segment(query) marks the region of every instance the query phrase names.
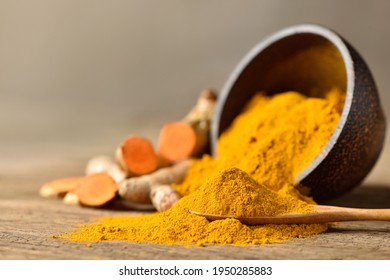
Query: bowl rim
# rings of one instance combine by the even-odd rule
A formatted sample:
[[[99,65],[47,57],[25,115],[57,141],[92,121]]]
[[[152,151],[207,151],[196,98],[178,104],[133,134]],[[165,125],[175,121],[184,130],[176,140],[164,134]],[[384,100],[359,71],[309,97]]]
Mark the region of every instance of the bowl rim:
[[[324,38],[334,45],[341,55],[345,67],[347,83],[346,94],[342,112],[337,126],[332,135],[320,153],[310,164],[295,177],[294,183],[298,183],[305,179],[311,172],[319,166],[321,162],[325,159],[336,143],[346,123],[351,108],[355,84],[355,79],[354,64],[349,50],[343,39],[334,31],[324,26],[316,24],[298,24],[282,29],[266,37],[253,47],[241,60],[234,69],[223,86],[218,99],[222,99],[217,104],[214,115],[215,117],[212,122],[211,127],[211,150],[214,157],[217,153],[217,143],[219,136],[219,125],[224,105],[230,91],[241,74],[252,61],[263,51],[275,43],[287,37],[306,33],[316,35]]]

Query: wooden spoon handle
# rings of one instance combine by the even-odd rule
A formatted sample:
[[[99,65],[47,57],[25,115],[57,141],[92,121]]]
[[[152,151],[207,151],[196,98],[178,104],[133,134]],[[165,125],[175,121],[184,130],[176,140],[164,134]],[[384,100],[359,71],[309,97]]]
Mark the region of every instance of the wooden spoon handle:
[[[292,213],[274,216],[265,216],[245,217],[225,216],[201,213],[190,210],[191,213],[205,217],[210,221],[231,218],[237,219],[244,224],[249,225],[274,224],[302,224],[325,223],[329,222],[352,221],[367,220],[386,221],[390,221],[390,209],[369,209],[349,208],[329,206],[314,205],[315,212],[309,213]]]
[[[350,208],[344,207],[328,206],[316,205],[315,208],[318,214],[322,215],[334,221],[356,221],[363,220],[390,221],[390,209],[372,209]]]

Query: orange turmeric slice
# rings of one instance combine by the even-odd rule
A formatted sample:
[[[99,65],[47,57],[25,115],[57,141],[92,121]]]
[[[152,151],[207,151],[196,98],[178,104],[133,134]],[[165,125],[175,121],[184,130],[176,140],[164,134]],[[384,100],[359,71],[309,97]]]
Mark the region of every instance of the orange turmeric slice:
[[[164,125],[160,132],[158,146],[159,153],[161,157],[170,161],[177,161],[185,159],[189,157],[193,154],[197,144],[197,136],[192,126],[186,123],[182,122],[172,122]]]
[[[114,180],[108,174],[104,173],[99,173],[85,176],[79,186],[74,192],[78,196],[79,201],[82,205],[95,207],[104,205],[115,198],[118,188],[118,187]]]
[[[130,136],[125,140],[117,150],[116,154],[116,158],[121,167],[131,176],[137,176],[147,174],[152,172],[157,169],[159,163],[159,159],[157,155],[154,150],[153,146],[149,140],[143,137],[137,136]]]

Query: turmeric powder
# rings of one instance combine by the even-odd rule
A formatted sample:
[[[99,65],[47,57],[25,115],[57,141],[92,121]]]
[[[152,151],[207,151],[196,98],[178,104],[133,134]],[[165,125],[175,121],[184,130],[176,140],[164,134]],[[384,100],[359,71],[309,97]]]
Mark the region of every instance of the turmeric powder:
[[[60,236],[75,241],[125,240],[129,241],[174,244],[234,244],[238,245],[271,243],[283,241],[295,237],[305,237],[320,233],[327,229],[327,224],[245,226],[235,219],[228,219],[210,222],[205,218],[188,213],[188,209],[215,214],[228,214],[237,216],[260,215],[275,215],[290,212],[308,212],[313,211],[310,203],[314,203],[310,198],[302,195],[295,188],[294,178],[318,156],[336,128],[340,115],[340,103],[343,99],[343,94],[335,88],[324,99],[306,97],[294,91],[271,96],[259,93],[251,100],[244,110],[234,121],[228,130],[221,135],[218,144],[218,157],[214,159],[207,155],[198,160],[193,160],[184,182],[173,186],[183,197],[168,211],[145,216],[131,217],[110,217],[102,218],[95,224],[81,225],[75,231]]]
[[[227,215],[240,217],[257,216],[271,216],[293,212],[311,212],[312,210],[310,205],[302,201],[296,197],[288,194],[284,195],[280,195],[257,182],[245,172],[239,169],[234,167],[222,171],[213,177],[208,179],[196,192],[192,197],[192,200],[187,207],[192,210],[202,213],[221,215]]]
[[[294,178],[317,157],[335,130],[340,117],[339,105],[343,100],[344,94],[336,88],[327,93],[325,98],[308,98],[296,92],[288,92],[270,97],[263,93],[259,93],[253,97],[244,110],[233,122],[227,131],[222,134],[218,142],[218,159],[214,160],[205,155],[201,160],[194,160],[193,165],[182,184],[176,186],[178,191],[182,196],[190,193],[197,189],[208,178],[217,170],[221,170],[232,167],[238,167],[246,172],[257,181],[274,190],[280,190],[284,187],[295,193],[294,189],[290,185],[294,182]]]
[[[153,214],[148,216],[130,217],[115,217],[101,218],[99,223],[83,226],[76,231],[65,236],[73,241],[123,240],[129,241],[161,243],[170,244],[232,244],[240,245],[251,244],[263,244],[286,240],[293,237],[304,237],[319,233],[325,230],[328,226],[319,224],[309,225],[282,225],[248,226],[241,224],[236,218],[210,222],[206,218],[188,213],[189,209],[194,210],[238,215],[257,214],[267,214],[271,215],[293,211],[311,212],[310,205],[291,196],[279,197],[277,193],[261,186],[244,172],[236,168],[232,168],[221,172],[204,184],[201,188],[178,201],[172,208],[165,212]]]

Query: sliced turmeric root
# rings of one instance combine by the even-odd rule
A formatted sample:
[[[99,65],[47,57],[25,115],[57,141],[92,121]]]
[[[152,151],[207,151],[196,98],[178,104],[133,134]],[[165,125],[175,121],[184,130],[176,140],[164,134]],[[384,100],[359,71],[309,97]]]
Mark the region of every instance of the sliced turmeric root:
[[[62,198],[66,193],[71,192],[77,189],[84,177],[71,177],[69,178],[63,178],[54,180],[46,183],[40,188],[39,192],[42,197],[49,198]]]
[[[114,180],[108,174],[104,173],[99,173],[85,176],[79,186],[74,192],[77,196],[81,205],[96,207],[104,205],[110,201],[115,198],[118,188],[118,187]]]
[[[197,143],[197,136],[192,126],[184,122],[172,122],[164,125],[160,132],[158,144],[158,148],[160,156],[164,159],[171,161],[177,161],[185,159],[191,156],[195,151]]]
[[[159,163],[159,159],[157,155],[154,150],[153,146],[149,140],[143,137],[135,136],[130,136],[123,142],[116,152],[116,158],[121,167],[127,172],[129,176],[138,176],[150,173],[157,169]]]
[[[168,123],[161,129],[158,142],[158,149],[160,157],[172,162],[182,160],[194,156],[198,156],[206,152],[208,148],[209,138],[209,133],[211,121],[213,114],[216,101],[216,94],[210,90],[204,90],[200,95],[195,106],[181,121],[177,122]]]

